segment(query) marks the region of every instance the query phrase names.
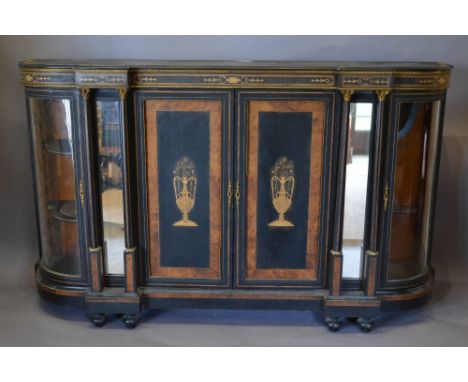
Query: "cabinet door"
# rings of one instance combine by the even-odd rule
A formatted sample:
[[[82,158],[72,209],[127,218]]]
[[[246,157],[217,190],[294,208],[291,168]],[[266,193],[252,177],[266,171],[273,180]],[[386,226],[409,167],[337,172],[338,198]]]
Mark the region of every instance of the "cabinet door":
[[[77,129],[76,110],[77,101],[75,93],[63,91],[45,92],[31,90],[27,92],[29,116],[32,136],[35,180],[37,192],[37,203],[41,250],[41,268],[48,276],[66,283],[67,278],[77,284],[86,281],[86,268],[81,259],[80,237],[82,230],[82,212],[78,196],[77,183],[82,190],[76,152]]]
[[[430,242],[434,201],[434,189],[437,176],[437,166],[441,131],[440,126],[442,95],[432,97],[401,94],[396,94],[393,99],[394,118],[391,131],[389,132],[393,158],[389,163],[386,187],[390,194],[390,198],[386,212],[386,226],[383,243],[387,246],[382,252],[387,256],[384,272],[384,279],[387,285],[407,285],[426,277],[429,271]]]
[[[318,286],[323,284],[324,246],[328,213],[325,201],[328,193],[328,167],[329,163],[328,126],[333,94],[287,93],[268,93],[240,92],[238,97],[240,106],[238,154],[239,158],[238,179],[240,183],[240,203],[238,211],[237,240],[237,285],[280,286]]]
[[[146,283],[151,285],[175,284],[186,285],[227,285],[230,281],[229,277],[230,225],[231,214],[228,207],[228,197],[230,186],[230,148],[231,143],[230,118],[231,93],[182,92],[143,93],[138,95],[143,118],[143,131],[139,136],[145,140],[140,146],[144,195],[142,241],[145,255]]]

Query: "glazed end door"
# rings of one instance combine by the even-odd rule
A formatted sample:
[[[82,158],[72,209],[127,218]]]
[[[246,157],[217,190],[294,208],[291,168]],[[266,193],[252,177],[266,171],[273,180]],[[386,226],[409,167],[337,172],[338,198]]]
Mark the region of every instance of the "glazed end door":
[[[431,273],[430,256],[435,197],[435,190],[437,183],[437,165],[440,159],[440,151],[442,128],[442,116],[441,112],[444,94],[438,92],[431,95],[403,93],[393,95],[393,113],[392,130],[389,130],[392,154],[387,170],[386,185],[389,195],[389,201],[385,208],[384,237],[382,241],[382,253],[386,254],[382,274],[383,288],[404,287],[420,284],[428,279]]]
[[[142,173],[146,205],[142,206],[144,235],[146,281],[147,285],[179,285],[183,286],[218,285],[229,286],[230,221],[231,217],[228,197],[231,183],[230,158],[231,131],[230,116],[231,94],[227,92],[211,93],[195,92],[191,93],[161,92],[140,95],[140,104],[144,111],[144,131],[141,135],[145,141],[140,147],[141,161],[144,165]]]
[[[240,108],[238,124],[238,156],[239,160],[238,177],[242,197],[238,209],[236,282],[238,286],[304,287],[323,286],[324,259],[328,211],[327,207],[329,154],[328,134],[329,112],[334,94],[288,93],[275,93],[265,94],[250,92],[240,92],[238,97]]]

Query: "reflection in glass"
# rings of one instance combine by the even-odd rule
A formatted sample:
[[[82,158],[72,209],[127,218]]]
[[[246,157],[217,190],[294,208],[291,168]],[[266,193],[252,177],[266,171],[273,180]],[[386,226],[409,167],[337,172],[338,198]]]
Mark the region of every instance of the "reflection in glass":
[[[343,277],[348,278],[359,278],[361,274],[362,261],[363,257],[363,247],[367,189],[369,161],[369,146],[372,123],[373,103],[351,103],[350,108],[349,129],[347,151],[346,180],[345,187],[344,217],[343,226]]]
[[[440,102],[428,102],[424,103],[402,103],[400,107],[394,180],[393,201],[391,217],[388,279],[402,279],[417,276],[423,272],[427,261],[429,224],[430,216],[430,202],[432,198],[432,185],[434,174]]]
[[[101,189],[104,238],[104,250],[106,261],[106,274],[124,274],[123,255],[125,246],[124,233],[123,194],[121,140],[122,133],[120,121],[119,102],[112,100],[100,100],[96,102],[98,135],[100,183]]]
[[[40,222],[40,229],[42,253],[41,262],[42,266],[51,271],[67,275],[79,276],[80,272],[80,257],[78,236],[74,162],[74,157],[72,140],[71,104],[69,99],[51,99],[31,98],[29,103],[34,143],[35,168],[38,194],[38,211]]]

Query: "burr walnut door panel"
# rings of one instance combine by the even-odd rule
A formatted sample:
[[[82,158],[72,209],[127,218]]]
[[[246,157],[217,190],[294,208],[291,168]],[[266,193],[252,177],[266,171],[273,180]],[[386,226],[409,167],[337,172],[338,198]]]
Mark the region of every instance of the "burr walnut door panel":
[[[327,173],[329,150],[327,131],[330,106],[334,94],[278,93],[263,94],[251,92],[240,92],[238,96],[239,113],[238,130],[238,162],[239,198],[236,241],[238,257],[236,272],[236,282],[238,286],[250,286],[299,287],[323,285],[324,250],[322,250],[326,232],[327,204],[325,200],[327,193]]]
[[[230,174],[230,110],[231,94],[226,92],[214,93],[166,93],[160,92],[140,95],[140,104],[144,111],[143,131],[144,143],[141,147],[143,170],[143,181],[145,193],[143,211],[143,247],[147,285],[229,285],[230,219],[232,215],[228,207],[231,183]]]

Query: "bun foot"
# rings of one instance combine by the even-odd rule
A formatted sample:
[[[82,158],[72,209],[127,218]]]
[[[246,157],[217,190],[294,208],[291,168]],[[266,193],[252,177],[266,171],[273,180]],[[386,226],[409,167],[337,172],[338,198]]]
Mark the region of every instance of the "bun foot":
[[[370,332],[373,328],[375,324],[375,323],[373,319],[364,318],[360,317],[362,318],[358,318],[357,323],[359,326],[362,332],[366,333]]]
[[[341,327],[342,322],[341,321],[339,317],[326,317],[325,321],[326,321],[329,331],[333,332],[337,332]]]
[[[127,328],[132,329],[136,327],[138,323],[138,315],[136,314],[124,314],[121,319],[121,320]]]
[[[100,327],[104,326],[107,320],[107,315],[98,313],[92,313],[94,314],[90,314],[89,317],[91,321],[94,325],[96,327]]]

